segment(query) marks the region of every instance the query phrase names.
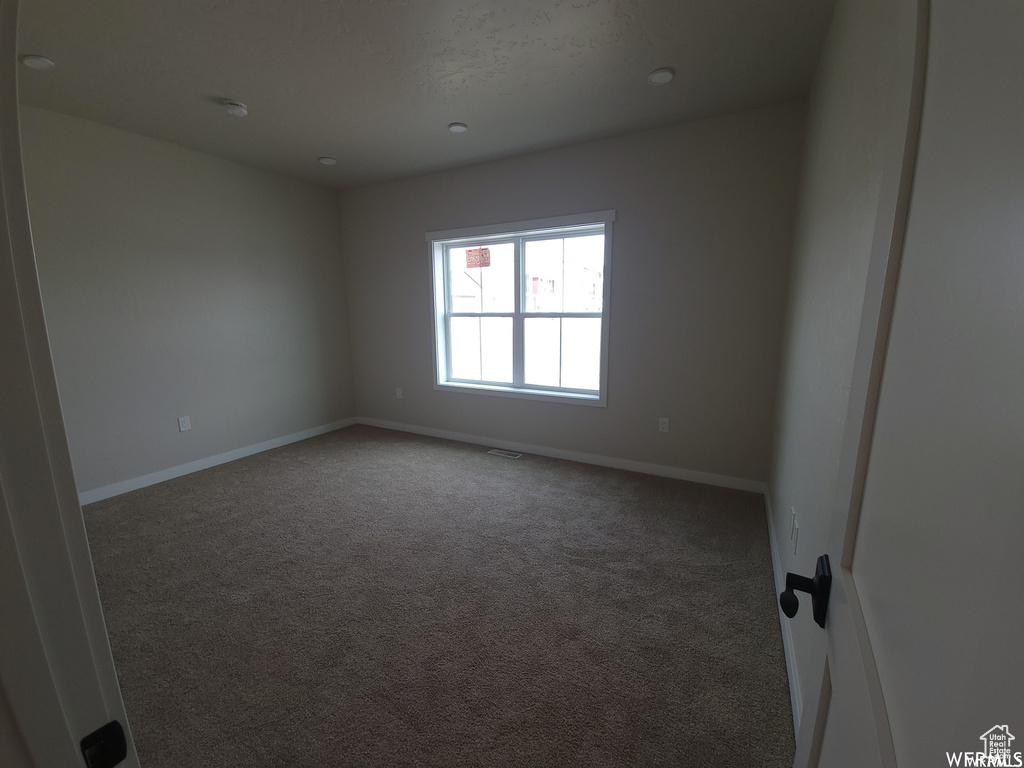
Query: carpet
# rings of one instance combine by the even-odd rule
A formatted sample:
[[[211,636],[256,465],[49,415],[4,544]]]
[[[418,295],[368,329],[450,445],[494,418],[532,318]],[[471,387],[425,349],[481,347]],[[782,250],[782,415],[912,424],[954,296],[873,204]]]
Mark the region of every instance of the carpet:
[[[489,455],[486,448],[358,425],[98,502],[84,510],[103,607],[128,715],[143,766],[791,766],[794,750],[792,721],[763,500],[755,494],[529,455],[514,459]]]

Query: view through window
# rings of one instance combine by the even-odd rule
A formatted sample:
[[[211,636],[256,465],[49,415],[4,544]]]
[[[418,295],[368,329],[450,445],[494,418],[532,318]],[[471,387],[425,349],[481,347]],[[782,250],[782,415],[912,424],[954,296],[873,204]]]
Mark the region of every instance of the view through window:
[[[435,272],[435,305],[439,386],[467,386],[492,390],[602,400],[602,367],[605,345],[607,238],[608,221],[585,224],[539,229],[502,234],[447,238],[432,241]]]

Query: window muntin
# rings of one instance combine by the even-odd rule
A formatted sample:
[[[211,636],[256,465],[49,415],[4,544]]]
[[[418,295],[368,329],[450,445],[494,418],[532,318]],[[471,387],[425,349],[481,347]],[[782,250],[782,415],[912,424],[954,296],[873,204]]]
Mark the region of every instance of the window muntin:
[[[605,213],[588,223],[570,222],[568,226],[536,227],[506,234],[489,232],[459,237],[457,232],[429,234],[434,262],[435,294],[435,341],[437,352],[437,386],[548,399],[570,399],[604,405],[607,350],[607,274],[611,217]]]

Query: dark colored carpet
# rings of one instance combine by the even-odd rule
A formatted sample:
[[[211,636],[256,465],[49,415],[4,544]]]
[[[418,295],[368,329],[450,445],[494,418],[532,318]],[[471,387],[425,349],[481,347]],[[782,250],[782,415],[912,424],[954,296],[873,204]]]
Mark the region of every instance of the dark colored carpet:
[[[791,766],[793,755],[792,723],[762,497],[757,495],[533,456],[509,459],[488,455],[482,447],[357,426],[93,504],[85,512],[105,614],[128,711],[143,766],[633,766]]]

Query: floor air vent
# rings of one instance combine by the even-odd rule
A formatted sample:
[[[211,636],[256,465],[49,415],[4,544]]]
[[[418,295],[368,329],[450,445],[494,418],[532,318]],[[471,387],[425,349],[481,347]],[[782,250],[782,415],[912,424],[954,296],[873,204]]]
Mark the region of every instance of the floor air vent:
[[[508,458],[512,458],[517,459],[521,457],[520,453],[496,449],[490,449],[487,453]]]

